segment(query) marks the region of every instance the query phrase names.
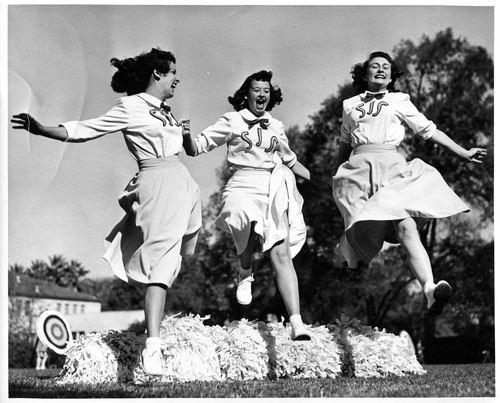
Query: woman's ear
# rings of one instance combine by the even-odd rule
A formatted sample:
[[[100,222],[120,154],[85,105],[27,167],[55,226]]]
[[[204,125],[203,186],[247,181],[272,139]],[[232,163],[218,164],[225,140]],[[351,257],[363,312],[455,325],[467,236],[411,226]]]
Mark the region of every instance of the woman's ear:
[[[155,68],[152,73],[153,78],[157,81],[160,80],[161,76],[161,72],[160,74]]]

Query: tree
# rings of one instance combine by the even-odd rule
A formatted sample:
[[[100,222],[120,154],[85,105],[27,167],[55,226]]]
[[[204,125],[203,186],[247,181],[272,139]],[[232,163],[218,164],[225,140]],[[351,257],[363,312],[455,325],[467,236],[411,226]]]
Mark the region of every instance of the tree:
[[[31,361],[34,348],[33,337],[31,330],[33,318],[26,311],[25,305],[19,302],[15,303],[9,299],[8,304],[8,315],[9,319],[8,332],[8,364],[9,368],[26,368],[31,366]]]
[[[493,61],[484,48],[470,46],[466,40],[453,38],[451,28],[437,34],[434,40],[424,36],[420,45],[416,47],[408,41],[403,41],[394,51],[396,61],[409,73],[402,82],[402,91],[409,93],[416,106],[443,131],[447,133],[458,143],[468,148],[478,145],[487,148],[491,157],[493,150]],[[437,169],[452,188],[482,214],[484,226],[491,225],[493,208],[493,158],[488,158],[480,168],[463,160],[432,143],[419,141],[415,136],[410,136],[405,143],[406,152],[413,157],[421,158]],[[428,250],[432,253],[436,242],[436,223],[432,224],[423,235]]]
[[[144,288],[125,282],[118,278],[114,277],[107,280],[108,286],[102,289],[101,299],[104,303],[103,310],[133,310],[144,309]]]
[[[451,28],[437,34],[433,40],[425,36],[419,45],[415,46],[407,41],[403,41],[395,50],[396,59],[409,73],[403,83],[402,90],[409,93],[418,107],[445,132],[449,134],[455,141],[467,148],[477,145],[487,148],[490,156],[481,167],[466,163],[458,157],[429,142],[422,142],[412,137],[406,142],[407,152],[413,157],[419,157],[439,170],[449,185],[463,198],[467,201],[474,213],[468,224],[476,229],[473,239],[482,244],[479,233],[492,227],[493,205],[493,113],[493,61],[484,48],[471,46],[465,39],[454,38]],[[433,263],[436,278],[449,277],[448,267],[442,263],[449,255],[450,250],[460,255],[463,250],[453,249],[446,246],[450,239],[460,243],[459,239],[453,237],[453,227],[459,225],[461,217],[454,217],[446,220],[434,221],[421,232],[421,237]],[[434,333],[434,322],[426,319],[424,328],[425,338]],[[461,292],[457,287],[460,283],[452,283],[455,287],[455,304],[460,304]],[[456,315],[454,321],[463,321],[463,317]],[[477,252],[470,247],[468,253],[473,255]],[[475,214],[479,214],[480,218],[475,218]]]
[[[438,259],[437,264],[455,286],[454,302],[448,312],[448,321],[455,332],[459,334],[469,336],[480,341],[484,349],[489,351],[494,355],[495,334],[494,327],[494,242],[478,239],[476,232],[467,222],[460,222],[455,224],[450,236],[443,240],[441,247],[442,251]]]
[[[62,287],[70,288],[77,291],[82,291],[81,284],[82,280],[88,272],[81,263],[75,260],[67,261],[62,255],[54,255],[49,258],[48,263],[38,259],[32,261],[30,267],[25,267],[19,264],[10,265],[9,270],[20,274],[24,274],[36,279],[50,282]]]

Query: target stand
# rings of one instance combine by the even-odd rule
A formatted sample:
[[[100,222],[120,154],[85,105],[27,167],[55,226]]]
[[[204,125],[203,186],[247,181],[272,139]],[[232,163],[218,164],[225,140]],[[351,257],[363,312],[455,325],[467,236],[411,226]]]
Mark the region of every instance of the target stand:
[[[410,354],[412,356],[416,354],[416,349],[411,337],[407,331],[403,330],[402,329],[399,335],[405,342],[407,348],[408,354]]]
[[[69,324],[62,314],[53,310],[46,310],[41,314],[37,320],[36,327],[37,334],[41,342],[48,348],[61,355],[65,355],[68,348],[68,343],[72,341],[73,339]]]

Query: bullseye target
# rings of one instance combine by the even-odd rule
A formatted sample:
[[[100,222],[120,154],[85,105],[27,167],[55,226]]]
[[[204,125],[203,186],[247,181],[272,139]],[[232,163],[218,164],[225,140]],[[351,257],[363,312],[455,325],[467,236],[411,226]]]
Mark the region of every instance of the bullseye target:
[[[67,344],[73,339],[69,325],[65,318],[57,311],[47,310],[42,313],[38,318],[36,328],[37,334],[41,342],[47,347],[59,354],[64,355],[67,349]]]

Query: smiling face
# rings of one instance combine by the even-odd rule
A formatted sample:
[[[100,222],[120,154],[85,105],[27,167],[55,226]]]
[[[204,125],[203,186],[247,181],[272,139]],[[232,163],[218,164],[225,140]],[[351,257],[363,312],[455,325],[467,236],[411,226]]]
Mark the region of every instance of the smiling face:
[[[269,81],[260,81],[252,80],[247,95],[247,107],[254,115],[258,117],[263,115],[269,103],[271,95],[271,90]]]
[[[168,73],[158,73],[159,79],[158,84],[161,89],[163,93],[162,99],[168,99],[174,97],[174,92],[176,87],[180,81],[177,76],[176,65],[171,62],[170,65],[170,69]]]
[[[374,92],[383,91],[387,90],[387,88],[391,81],[391,65],[389,61],[383,57],[375,57],[369,61],[367,69],[366,77],[367,85],[368,90]]]

